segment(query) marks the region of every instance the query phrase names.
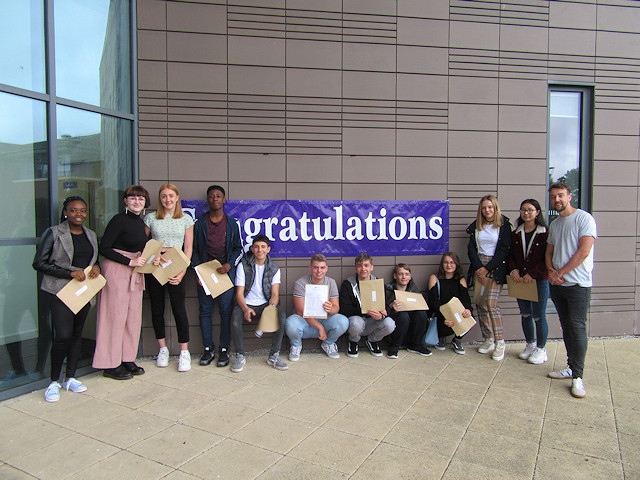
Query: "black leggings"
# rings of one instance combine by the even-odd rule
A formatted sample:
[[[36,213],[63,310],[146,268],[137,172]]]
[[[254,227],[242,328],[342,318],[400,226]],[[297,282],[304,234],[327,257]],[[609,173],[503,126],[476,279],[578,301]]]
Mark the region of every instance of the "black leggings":
[[[145,287],[149,295],[150,299],[152,315],[152,322],[156,339],[163,339],[166,337],[164,313],[165,309],[165,286],[168,290],[172,312],[175,320],[179,343],[189,343],[189,326],[185,303],[186,292],[184,280],[177,285],[172,285],[168,283],[163,286],[158,282],[154,276],[150,274],[145,274]]]
[[[90,303],[83,307],[76,315],[55,295],[50,294],[50,307],[53,331],[53,339],[51,353],[51,380],[55,382],[59,380],[62,367],[65,357],[67,358],[66,373],[65,378],[75,377],[78,362],[81,354],[82,338],[82,333],[84,324],[90,309]]]

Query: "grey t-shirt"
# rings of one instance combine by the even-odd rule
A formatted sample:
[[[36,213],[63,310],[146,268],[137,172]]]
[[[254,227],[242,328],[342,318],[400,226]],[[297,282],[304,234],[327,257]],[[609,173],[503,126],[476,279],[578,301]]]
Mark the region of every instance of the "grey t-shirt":
[[[313,283],[311,275],[308,275],[297,279],[294,285],[293,296],[298,297],[305,298],[305,285]],[[339,298],[339,293],[338,288],[335,280],[329,277],[325,276],[321,285],[329,285],[329,298]]]

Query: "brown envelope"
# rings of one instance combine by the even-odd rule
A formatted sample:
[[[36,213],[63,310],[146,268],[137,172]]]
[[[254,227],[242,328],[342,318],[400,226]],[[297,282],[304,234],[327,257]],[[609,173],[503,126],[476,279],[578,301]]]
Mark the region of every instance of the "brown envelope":
[[[89,279],[88,275],[93,266],[89,266],[84,271],[86,276],[85,281],[81,282],[77,279],[73,279],[55,295],[76,315],[106,284],[106,279],[101,275],[93,279]]]
[[[303,313],[304,318],[326,319],[329,316],[323,307],[323,303],[329,301],[329,285],[305,284],[305,299]]]
[[[474,294],[473,301],[478,307],[483,308],[485,307],[490,289],[490,284],[491,280],[488,278],[486,285],[482,285],[476,278],[474,285]]]
[[[206,294],[210,295],[214,298],[230,289],[234,286],[228,274],[221,274],[216,271],[222,266],[218,260],[213,260],[199,265],[194,268]]]
[[[519,283],[515,281],[509,276],[507,276],[508,295],[512,297],[530,301],[537,302],[538,300],[537,283],[535,279],[531,282],[528,283],[522,282]]]
[[[161,250],[163,246],[163,243],[153,239],[150,239],[146,244],[141,256],[146,259],[145,265],[136,267],[134,270],[137,273],[153,273],[156,267],[153,263],[153,260],[157,258],[160,254]]]
[[[397,301],[401,302],[402,306],[395,311],[405,311],[428,310],[428,306],[424,297],[421,293],[417,293],[398,290],[395,290],[395,297]]]
[[[263,309],[259,322],[257,329],[266,332],[274,332],[279,329],[278,310],[276,306],[270,305]]]
[[[360,281],[359,283],[361,306],[361,313],[365,314],[368,310],[381,311],[385,310],[385,294],[384,279],[378,278],[380,279]]]
[[[445,304],[440,306],[440,311],[446,320],[454,320],[453,330],[457,336],[461,336],[468,332],[477,322],[471,317],[466,318],[462,316],[462,312],[466,309],[457,297],[453,297],[450,301]]]
[[[167,250],[162,256],[166,261],[155,267],[152,273],[161,285],[166,284],[171,277],[173,277],[184,270],[189,266],[190,261],[183,251],[174,246]]]

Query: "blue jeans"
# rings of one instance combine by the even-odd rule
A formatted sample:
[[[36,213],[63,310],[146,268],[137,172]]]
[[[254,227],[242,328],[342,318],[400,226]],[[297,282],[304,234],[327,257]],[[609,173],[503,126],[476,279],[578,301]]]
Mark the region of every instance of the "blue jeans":
[[[318,329],[312,326],[302,317],[294,313],[285,320],[285,331],[290,340],[291,346],[301,346],[303,338],[319,338],[319,333]],[[343,315],[338,313],[333,315],[329,315],[327,319],[316,319],[324,326],[327,337],[324,343],[333,344],[345,333],[349,326],[349,320]]]
[[[587,313],[589,309],[591,289],[590,287],[581,287],[577,285],[568,287],[555,285],[550,285],[550,296],[557,310],[563,333],[563,338],[567,353],[567,362],[572,371],[573,378],[582,378],[585,359],[587,350],[588,340],[586,327]]]
[[[219,344],[220,348],[229,348],[231,339],[230,327],[233,304],[233,299],[235,288],[232,288],[215,298],[213,298],[205,293],[202,287],[198,284],[197,288],[199,303],[199,318],[203,343],[204,347],[208,347],[213,350],[215,346],[212,335],[212,318],[214,303],[217,301],[221,319]]]
[[[546,318],[546,311],[549,295],[549,284],[548,280],[536,280],[537,286],[538,302],[533,302],[528,300],[518,299],[517,300],[521,316],[522,329],[527,343],[533,343],[537,341],[537,348],[545,348],[548,335],[548,324]]]

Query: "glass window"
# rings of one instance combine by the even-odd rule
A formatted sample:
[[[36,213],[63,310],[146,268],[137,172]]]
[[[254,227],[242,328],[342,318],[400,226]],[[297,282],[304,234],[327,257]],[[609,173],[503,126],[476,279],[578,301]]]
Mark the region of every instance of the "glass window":
[[[121,192],[130,183],[132,176],[132,121],[126,120],[63,106],[59,106],[57,111],[58,123],[57,141],[58,171],[58,196],[61,203],[67,196],[80,195],[88,202],[89,214],[86,225],[100,235],[111,218],[122,207]]]
[[[39,92],[45,92],[45,60],[44,37],[44,13],[43,0],[0,0],[0,45],[4,45],[0,50],[0,83]]]
[[[591,148],[592,142],[592,88],[585,87],[551,86],[549,100],[548,162],[549,184],[560,180],[571,187],[572,197],[571,205],[590,211],[591,172],[592,158]],[[557,216],[557,212],[549,210],[549,222]]]
[[[55,58],[57,95],[68,99],[112,109],[128,112],[132,112],[130,88],[130,35],[129,2],[125,0],[56,0],[54,14],[56,51]]]

